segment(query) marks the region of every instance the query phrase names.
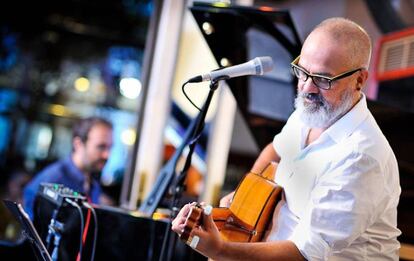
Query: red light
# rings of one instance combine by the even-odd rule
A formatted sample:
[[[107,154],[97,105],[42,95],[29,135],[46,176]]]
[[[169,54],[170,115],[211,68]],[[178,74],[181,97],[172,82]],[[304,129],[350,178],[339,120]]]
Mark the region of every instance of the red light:
[[[262,6],[258,8],[259,10],[267,12],[274,11],[276,10],[271,7],[266,6]]]

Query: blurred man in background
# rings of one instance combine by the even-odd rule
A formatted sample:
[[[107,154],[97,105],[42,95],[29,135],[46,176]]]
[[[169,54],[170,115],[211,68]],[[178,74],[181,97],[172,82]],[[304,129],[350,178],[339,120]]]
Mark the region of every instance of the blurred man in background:
[[[107,204],[110,202],[102,192],[99,182],[100,174],[106,163],[109,157],[113,139],[113,127],[111,123],[104,119],[97,117],[91,117],[79,121],[74,127],[73,132],[72,146],[72,151],[71,155],[52,164],[47,167],[34,177],[32,181],[25,187],[23,200],[24,208],[33,220],[33,210],[35,197],[41,183],[54,183],[61,184],[85,195],[91,203],[98,203],[104,202]]]

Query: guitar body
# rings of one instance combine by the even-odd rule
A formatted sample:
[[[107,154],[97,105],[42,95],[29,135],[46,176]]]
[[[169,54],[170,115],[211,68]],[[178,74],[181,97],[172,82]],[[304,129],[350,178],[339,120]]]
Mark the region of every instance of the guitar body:
[[[259,174],[251,173],[246,174],[243,179],[239,184],[236,190],[231,204],[229,208],[213,208],[212,216],[224,240],[235,242],[258,242],[263,238],[275,207],[281,196],[282,188],[276,184],[273,180],[277,165],[276,163],[270,163],[263,172]],[[202,207],[198,205],[191,209],[187,218],[186,227],[180,238],[188,242],[192,227],[199,224],[202,217]]]

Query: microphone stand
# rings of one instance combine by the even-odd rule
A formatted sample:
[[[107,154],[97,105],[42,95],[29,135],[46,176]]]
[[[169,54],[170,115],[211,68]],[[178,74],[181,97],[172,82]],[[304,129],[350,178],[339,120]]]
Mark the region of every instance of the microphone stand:
[[[225,80],[231,78],[228,76],[221,76],[211,80],[209,88],[210,88],[207,98],[197,117],[196,126],[192,135],[189,145],[189,151],[184,165],[180,173],[176,178],[174,183],[175,187],[170,205],[171,213],[171,220],[177,216],[179,210],[178,205],[180,201],[182,194],[185,189],[185,182],[188,171],[191,165],[192,158],[197,142],[201,135],[205,125],[205,118],[212,99],[214,93],[217,89],[219,85],[219,80]],[[170,221],[166,228],[163,243],[159,260],[172,260],[176,243],[176,235],[171,240],[170,236],[171,232],[170,226],[172,221]],[[164,256],[166,253],[166,246],[169,241],[169,246],[166,259]]]

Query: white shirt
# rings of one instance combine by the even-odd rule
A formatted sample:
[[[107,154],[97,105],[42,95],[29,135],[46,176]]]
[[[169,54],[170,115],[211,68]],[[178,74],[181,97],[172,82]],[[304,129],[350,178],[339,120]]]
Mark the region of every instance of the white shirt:
[[[275,211],[272,230],[267,241],[290,239],[308,260],[398,260],[398,252],[400,245],[397,238],[401,233],[397,226],[397,207],[401,190],[397,162],[392,150],[367,107],[366,99],[364,95],[354,108],[325,131],[317,140],[305,147],[305,143],[309,128],[302,123],[297,112],[292,114],[280,134],[275,136],[273,144],[281,159],[275,177],[276,182],[284,188],[285,200],[279,211]]]

